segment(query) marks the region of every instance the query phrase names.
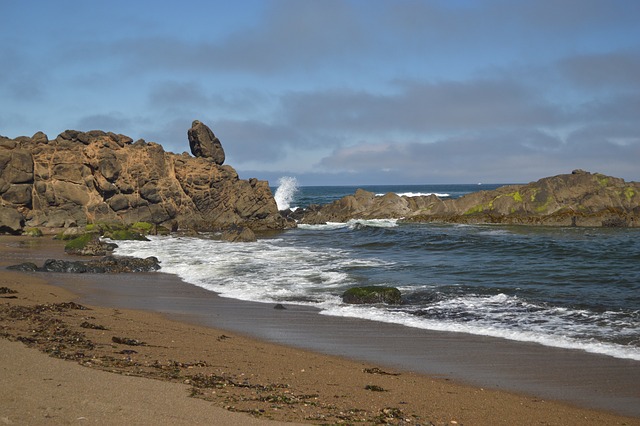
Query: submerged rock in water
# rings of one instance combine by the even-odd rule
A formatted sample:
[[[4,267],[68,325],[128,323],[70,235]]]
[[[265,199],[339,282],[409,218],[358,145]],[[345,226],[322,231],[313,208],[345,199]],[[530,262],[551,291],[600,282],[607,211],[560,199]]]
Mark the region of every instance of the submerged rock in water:
[[[344,303],[353,304],[375,304],[379,303],[392,304],[402,304],[401,291],[394,287],[370,286],[365,287],[356,287],[349,289],[343,293],[342,298]]]

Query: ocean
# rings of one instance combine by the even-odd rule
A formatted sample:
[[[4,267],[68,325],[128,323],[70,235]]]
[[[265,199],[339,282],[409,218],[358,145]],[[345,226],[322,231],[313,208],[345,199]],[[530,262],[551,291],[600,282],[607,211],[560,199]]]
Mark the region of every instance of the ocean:
[[[489,225],[405,224],[395,220],[360,220],[326,225],[304,225],[252,243],[228,243],[207,235],[199,237],[152,236],[149,242],[119,241],[115,254],[144,257],[155,256],[161,261],[161,272],[177,274],[184,281],[217,293],[223,297],[273,304],[296,304],[317,307],[321,315],[358,318],[418,328],[481,335],[556,347],[573,349],[625,359],[640,360],[640,229],[563,228]],[[294,179],[283,179],[274,191],[280,209],[305,207],[311,204],[325,204],[355,192],[358,187],[298,187]],[[341,295],[349,287],[370,285],[395,286],[403,293],[403,305],[349,305],[342,303]],[[379,195],[389,192],[409,195],[436,194],[444,198],[455,198],[474,191],[494,189],[500,185],[462,185],[360,186]]]

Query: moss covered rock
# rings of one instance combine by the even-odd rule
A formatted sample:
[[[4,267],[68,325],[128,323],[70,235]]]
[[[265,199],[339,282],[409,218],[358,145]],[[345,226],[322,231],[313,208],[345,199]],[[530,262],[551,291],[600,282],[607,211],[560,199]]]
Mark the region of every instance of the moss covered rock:
[[[25,236],[36,237],[41,237],[43,236],[43,232],[38,228],[26,228],[23,232],[24,237]]]
[[[366,286],[364,287],[356,287],[349,289],[343,293],[342,298],[344,303],[355,304],[374,304],[378,303],[393,304],[399,304],[402,302],[401,293],[396,287],[372,286]]]
[[[168,228],[158,225],[146,222],[136,222],[129,227],[133,231],[143,235],[168,235],[172,232]]]
[[[153,224],[145,222],[137,222],[131,225],[124,224],[115,222],[111,223],[103,222],[97,222],[86,226],[86,231],[89,232],[98,233],[104,237],[114,240],[132,240],[149,241],[144,235],[148,234],[156,228]]]
[[[136,222],[131,225],[130,229],[134,231],[144,235],[151,234],[153,233],[155,225],[151,223],[147,222]]]
[[[106,243],[100,240],[100,236],[95,233],[87,233],[70,240],[65,246],[65,252],[68,254],[90,256],[103,256],[112,251],[117,245]]]

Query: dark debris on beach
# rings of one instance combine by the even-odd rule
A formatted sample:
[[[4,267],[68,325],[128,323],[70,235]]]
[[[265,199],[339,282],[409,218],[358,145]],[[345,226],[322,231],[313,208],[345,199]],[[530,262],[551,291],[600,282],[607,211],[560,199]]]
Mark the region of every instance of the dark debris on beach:
[[[269,383],[249,378],[242,373],[223,372],[220,367],[204,361],[157,360],[144,341],[130,337],[120,337],[104,333],[107,328],[99,323],[89,308],[74,302],[67,302],[29,305],[23,300],[14,304],[8,303],[0,304],[0,337],[24,343],[56,358],[75,361],[84,366],[103,370],[119,374],[144,377],[183,383],[191,386],[191,396],[211,401],[231,411],[244,412],[260,418],[323,424],[409,424],[404,421],[412,417],[411,425],[430,424],[420,423],[417,416],[410,416],[393,407],[389,407],[376,411],[340,406],[338,396],[329,397],[297,390],[288,382]],[[376,369],[368,369],[367,373],[382,375],[392,374]],[[117,349],[119,345],[134,346],[138,350],[126,349]],[[12,289],[0,290],[4,294],[16,294]],[[225,341],[229,336],[221,335],[217,342]],[[369,388],[374,392],[378,387]]]

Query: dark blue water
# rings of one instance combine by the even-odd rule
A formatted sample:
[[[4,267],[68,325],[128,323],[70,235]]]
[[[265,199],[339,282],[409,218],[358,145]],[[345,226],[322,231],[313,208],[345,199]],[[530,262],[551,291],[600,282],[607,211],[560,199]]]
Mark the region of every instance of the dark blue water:
[[[149,242],[123,242],[119,253],[141,256],[156,255],[162,262],[163,270],[178,274],[186,281],[233,298],[272,303],[294,303],[317,306],[326,315],[357,317],[414,327],[494,336],[506,339],[534,342],[550,346],[572,348],[624,358],[640,360],[640,229],[560,228],[513,226],[483,226],[424,224],[403,224],[393,220],[378,220],[298,227],[272,238],[248,244],[229,244],[206,238],[156,238]],[[403,295],[403,304],[399,306],[353,306],[342,303],[340,295],[348,288],[362,285],[398,286]],[[355,187],[296,187],[287,188],[285,200],[292,207],[326,203],[355,192]],[[494,185],[428,185],[395,187],[364,187],[375,193],[436,193],[456,197],[480,189],[494,189]]]
[[[390,192],[398,194],[411,196],[416,195],[424,195],[435,194],[444,199],[449,198],[458,198],[466,194],[482,190],[493,190],[503,185],[495,184],[466,184],[462,185],[458,184],[454,185],[449,184],[425,185],[376,185],[354,186],[315,186],[297,187],[295,181],[285,181],[283,186],[282,184],[278,187],[272,187],[272,191],[275,195],[279,189],[285,199],[290,202],[290,207],[300,207],[305,208],[312,204],[328,204],[347,195],[355,193],[357,189],[362,189],[379,195],[383,195]]]

